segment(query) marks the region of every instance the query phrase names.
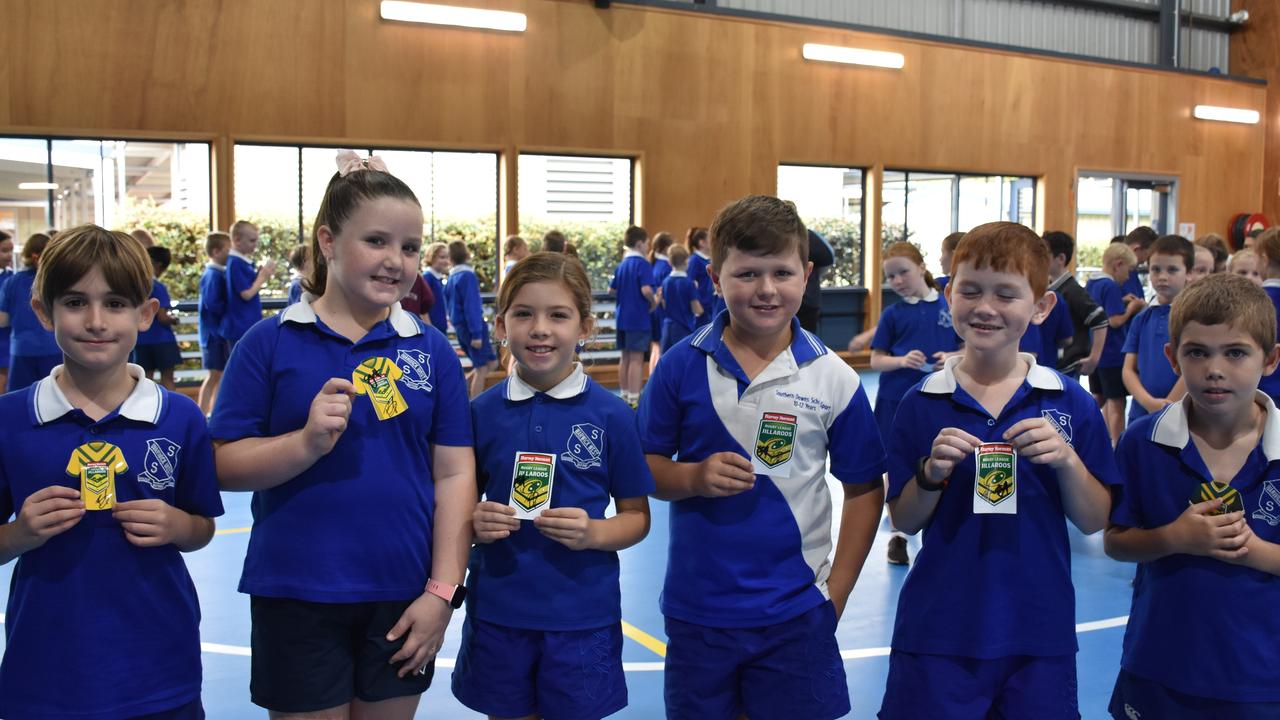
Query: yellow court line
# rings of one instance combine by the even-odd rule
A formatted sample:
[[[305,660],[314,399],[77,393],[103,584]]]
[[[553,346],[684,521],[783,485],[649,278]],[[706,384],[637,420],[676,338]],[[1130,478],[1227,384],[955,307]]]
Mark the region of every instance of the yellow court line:
[[[621,620],[622,633],[627,637],[637,642],[659,656],[665,658],[666,654],[666,644],[654,637],[627,622]]]
[[[215,535],[219,536],[224,535],[247,533],[251,531],[252,527],[240,527],[236,528],[230,528],[218,530],[215,531]]]

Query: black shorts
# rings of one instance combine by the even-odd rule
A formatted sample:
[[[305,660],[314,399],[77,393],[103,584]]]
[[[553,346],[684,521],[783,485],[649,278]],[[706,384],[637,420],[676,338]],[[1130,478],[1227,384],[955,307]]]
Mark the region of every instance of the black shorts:
[[[1089,384],[1091,393],[1102,396],[1107,399],[1124,399],[1128,394],[1122,379],[1122,367],[1111,367],[1109,368],[1099,368],[1089,375]]]
[[[386,635],[413,600],[340,604],[317,603],[291,599],[256,596],[251,597],[251,699],[256,705],[281,713],[306,713],[346,705],[355,697],[367,703],[423,693],[431,685],[435,661],[428,663],[425,674],[411,673],[403,679],[396,676],[402,664],[391,665],[389,659],[402,647],[403,639],[388,643]]]
[[[158,343],[156,344],[136,345],[134,354],[135,362],[139,365],[149,374],[159,370],[171,369],[182,363],[181,353],[176,343]]]

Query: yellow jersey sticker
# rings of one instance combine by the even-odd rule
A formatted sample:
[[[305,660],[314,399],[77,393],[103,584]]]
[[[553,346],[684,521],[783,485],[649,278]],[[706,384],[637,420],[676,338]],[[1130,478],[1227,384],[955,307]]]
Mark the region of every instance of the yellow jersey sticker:
[[[115,486],[116,475],[128,471],[128,466],[124,459],[122,451],[115,445],[105,442],[87,442],[73,450],[66,469],[68,475],[79,478],[81,483],[80,494],[87,510],[108,510],[114,508],[116,495]]]
[[[379,421],[391,419],[406,411],[408,406],[396,383],[403,375],[402,371],[392,360],[381,357],[373,357],[365,360],[353,371],[352,380],[358,394],[369,396]]]

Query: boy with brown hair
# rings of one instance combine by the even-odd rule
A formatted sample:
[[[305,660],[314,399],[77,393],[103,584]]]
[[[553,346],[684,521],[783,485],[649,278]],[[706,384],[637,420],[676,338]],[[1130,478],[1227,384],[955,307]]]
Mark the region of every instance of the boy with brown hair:
[[[1116,494],[1104,545],[1109,557],[1139,564],[1121,663],[1110,705],[1111,716],[1121,720],[1137,717],[1222,720],[1280,717],[1280,614],[1280,583],[1280,416],[1273,401],[1259,389],[1259,380],[1280,365],[1275,310],[1265,292],[1245,278],[1215,273],[1189,287],[1173,301],[1166,356],[1187,387],[1186,397],[1158,412],[1136,420],[1123,435],[1116,452],[1123,485]],[[1200,621],[1206,611],[1222,621]]]
[[[1044,321],[1058,297],[1047,290],[1049,249],[1031,229],[1006,221],[974,227],[958,244],[947,289],[954,327],[965,342],[963,350],[906,394],[899,407],[890,440],[887,500],[894,526],[910,534],[924,529],[926,538],[899,595],[886,690],[880,719],[1007,717],[1049,720],[1077,720],[1074,600],[1066,519],[1087,535],[1104,528],[1110,503],[1108,487],[1118,483],[1111,446],[1097,405],[1082,386],[1017,351],[1027,325]]]
[[[870,548],[881,513],[884,454],[869,403],[857,374],[795,319],[809,271],[807,231],[792,205],[773,197],[749,196],[722,208],[711,226],[711,277],[725,299],[727,311],[663,354],[640,402],[640,437],[658,488],[655,497],[672,502],[669,561],[661,603],[669,640],[665,671],[666,717],[678,720],[749,717],[797,717],[818,720],[845,716],[850,708],[846,678],[834,631]],[[828,456],[831,474],[844,486],[840,534],[830,562],[832,505],[826,478]]]

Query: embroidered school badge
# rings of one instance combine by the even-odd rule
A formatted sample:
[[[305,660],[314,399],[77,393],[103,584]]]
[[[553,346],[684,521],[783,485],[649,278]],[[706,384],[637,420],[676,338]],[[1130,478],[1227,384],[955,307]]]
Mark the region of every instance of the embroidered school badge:
[[[777,467],[792,458],[797,425],[797,416],[786,414],[765,412],[759,426],[755,453],[758,460],[769,468]]]
[[[517,452],[514,465],[510,505],[515,508],[517,519],[531,519],[540,515],[549,503],[553,486],[556,455],[526,452]]]
[[[138,481],[147,483],[152,489],[158,491],[174,487],[176,483],[176,469],[178,462],[178,457],[181,447],[175,443],[165,438],[157,438],[146,441],[147,451],[144,461],[144,471],[138,475]]]
[[[1220,515],[1244,510],[1240,492],[1226,483],[1212,481],[1207,483],[1200,483],[1197,492],[1191,499],[1192,503],[1205,502],[1217,498],[1223,498],[1223,504],[1210,514],[1215,515]]]
[[[1054,409],[1047,409],[1042,412],[1042,417],[1049,421],[1068,445],[1072,445],[1073,441],[1073,435],[1070,415]]]
[[[391,419],[407,410],[407,405],[396,384],[403,374],[399,367],[389,359],[381,357],[373,357],[365,360],[353,371],[352,380],[358,394],[369,396],[379,421]]]
[[[434,388],[430,382],[431,371],[430,364],[430,355],[418,350],[398,350],[397,364],[402,373],[402,382],[411,389],[430,391]]]
[[[571,429],[566,451],[560,455],[560,459],[570,463],[580,470],[584,470],[602,465],[602,460],[604,437],[604,431],[591,423],[575,424]]]
[[[87,510],[108,510],[114,507],[116,494],[115,489],[115,475],[128,471],[128,466],[123,457],[122,451],[116,446],[106,442],[87,442],[73,450],[66,469],[66,474],[80,479],[81,485],[80,489],[81,497]]]
[[[1280,523],[1280,480],[1269,480],[1263,483],[1262,490],[1259,500],[1258,508],[1251,514],[1251,518],[1267,522],[1269,526],[1274,527]]]
[[[938,317],[938,326],[946,328],[953,328],[953,322],[948,308],[943,308],[939,310]]]
[[[1016,514],[1016,453],[1012,445],[1005,443],[983,443],[975,451],[975,491],[973,512],[979,514]]]

